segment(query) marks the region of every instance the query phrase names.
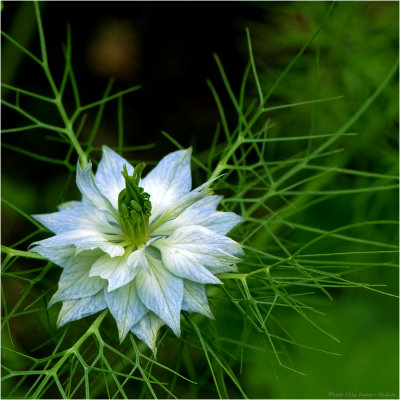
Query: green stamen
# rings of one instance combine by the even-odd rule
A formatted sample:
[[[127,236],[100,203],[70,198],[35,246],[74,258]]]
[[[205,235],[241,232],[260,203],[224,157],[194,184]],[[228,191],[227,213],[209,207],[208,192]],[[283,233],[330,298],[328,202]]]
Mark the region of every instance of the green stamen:
[[[145,166],[144,162],[136,166],[132,176],[129,176],[125,164],[121,172],[125,180],[126,188],[121,191],[118,197],[118,209],[120,220],[120,224],[123,231],[126,236],[127,240],[131,241],[135,246],[140,247],[147,241],[147,233],[152,206],[150,200],[150,195],[145,192],[143,188],[139,186],[140,177]]]

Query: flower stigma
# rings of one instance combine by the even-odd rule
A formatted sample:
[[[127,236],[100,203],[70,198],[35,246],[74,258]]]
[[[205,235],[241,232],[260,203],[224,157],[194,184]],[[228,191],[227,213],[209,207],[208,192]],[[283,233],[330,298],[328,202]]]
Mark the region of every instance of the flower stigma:
[[[126,165],[123,166],[123,170],[121,172],[125,180],[126,187],[118,194],[118,210],[121,228],[125,235],[128,243],[135,245],[138,249],[146,243],[148,235],[149,218],[151,214],[152,206],[150,200],[150,194],[146,193],[142,187],[139,187],[139,183],[142,171],[146,167],[145,163],[140,163],[135,168],[132,176],[129,176],[127,170]]]

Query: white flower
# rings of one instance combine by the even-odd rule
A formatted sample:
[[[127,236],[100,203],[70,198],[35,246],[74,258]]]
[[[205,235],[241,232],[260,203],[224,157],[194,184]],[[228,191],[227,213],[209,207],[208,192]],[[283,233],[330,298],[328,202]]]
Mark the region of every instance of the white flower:
[[[215,211],[222,197],[213,194],[209,188],[209,182],[191,191],[190,149],[173,152],[162,159],[158,165],[144,178],[139,178],[144,167],[141,163],[134,169],[127,161],[109,148],[104,145],[102,158],[94,178],[91,163],[83,171],[78,162],[76,179],[77,185],[82,194],[82,201],[72,201],[60,205],[58,212],[33,216],[56,235],[35,243],[33,250],[63,268],[58,287],[48,306],[61,301],[62,306],[57,323],[58,327],[108,308],[116,321],[121,343],[130,330],[154,351],[158,330],[165,322],[177,336],[180,336],[180,310],[197,312],[213,319],[205,291],[205,284],[222,284],[214,274],[235,270],[243,252],[239,244],[224,235],[243,219],[234,213]]]

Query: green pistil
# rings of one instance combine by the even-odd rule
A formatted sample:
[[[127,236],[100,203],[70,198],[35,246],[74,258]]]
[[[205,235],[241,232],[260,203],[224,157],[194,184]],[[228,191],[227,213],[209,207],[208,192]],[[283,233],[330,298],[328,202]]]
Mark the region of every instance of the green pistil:
[[[143,188],[139,186],[140,177],[145,166],[144,162],[136,166],[132,176],[129,176],[125,164],[121,173],[125,180],[126,188],[121,191],[118,197],[118,209],[121,227],[128,241],[140,248],[147,240],[147,232],[152,208],[149,194],[145,192]]]

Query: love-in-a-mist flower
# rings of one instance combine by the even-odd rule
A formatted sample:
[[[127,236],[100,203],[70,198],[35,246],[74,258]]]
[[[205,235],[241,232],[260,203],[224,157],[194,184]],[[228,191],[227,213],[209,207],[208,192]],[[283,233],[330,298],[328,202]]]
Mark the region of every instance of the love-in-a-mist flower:
[[[176,335],[180,335],[180,310],[197,312],[212,318],[205,291],[205,284],[222,284],[214,274],[237,270],[235,265],[243,254],[241,246],[225,235],[243,219],[234,213],[215,211],[222,198],[213,194],[209,188],[210,182],[192,190],[190,165],[191,149],[172,152],[166,156],[145,178],[141,179],[144,164],[138,164],[135,169],[123,158],[104,145],[102,158],[93,177],[91,163],[83,170],[78,162],[76,180],[77,185],[82,194],[82,201],[72,201],[60,205],[58,212],[33,216],[56,235],[35,243],[31,251],[38,253],[63,268],[58,289],[50,301],[49,306],[57,302],[63,302],[57,321],[58,327],[108,308],[115,320],[118,328],[120,342],[131,331],[154,351],[158,330],[166,323]]]

